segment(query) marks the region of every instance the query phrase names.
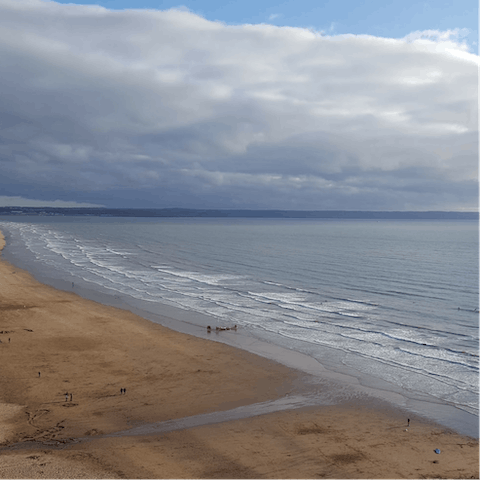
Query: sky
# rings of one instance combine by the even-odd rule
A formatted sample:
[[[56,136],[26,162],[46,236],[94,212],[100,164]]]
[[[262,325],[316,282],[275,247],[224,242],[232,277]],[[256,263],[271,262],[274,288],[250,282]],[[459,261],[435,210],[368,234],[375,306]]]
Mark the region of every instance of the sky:
[[[108,0],[78,4],[38,0],[0,0],[0,206],[93,206],[147,208],[165,207],[312,210],[441,210],[478,211],[478,7],[476,1],[306,1],[190,1]]]

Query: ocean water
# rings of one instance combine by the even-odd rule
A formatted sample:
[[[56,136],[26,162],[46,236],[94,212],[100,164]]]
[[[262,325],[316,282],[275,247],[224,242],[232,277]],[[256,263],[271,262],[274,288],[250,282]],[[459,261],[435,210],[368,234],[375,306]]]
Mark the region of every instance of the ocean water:
[[[316,360],[328,370],[351,376],[363,385],[397,394],[422,414],[435,407],[444,407],[455,412],[476,423],[472,433],[478,432],[479,369],[478,256],[478,222],[471,221],[247,219],[149,219],[81,217],[2,217],[0,228],[7,238],[5,254],[10,261],[52,279],[61,279],[79,288],[122,297],[126,303],[160,314],[166,306],[189,312],[188,321],[202,327],[238,325],[238,333],[251,339],[298,352]]]

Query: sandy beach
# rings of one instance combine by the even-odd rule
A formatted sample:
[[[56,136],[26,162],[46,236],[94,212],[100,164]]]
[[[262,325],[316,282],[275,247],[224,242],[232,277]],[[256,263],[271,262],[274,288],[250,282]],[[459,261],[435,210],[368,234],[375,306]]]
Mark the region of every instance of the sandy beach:
[[[303,376],[300,372],[236,348],[172,331],[126,311],[87,300],[73,293],[61,291],[38,282],[28,273],[0,259],[0,478],[479,478],[479,440],[461,436],[438,425],[415,418],[408,427],[405,412],[352,402],[337,406],[307,407],[160,433],[129,435],[127,430],[159,422],[166,422],[192,416],[220,412],[294,395]],[[5,243],[0,235],[0,250]],[[124,431],[123,435],[107,436]]]

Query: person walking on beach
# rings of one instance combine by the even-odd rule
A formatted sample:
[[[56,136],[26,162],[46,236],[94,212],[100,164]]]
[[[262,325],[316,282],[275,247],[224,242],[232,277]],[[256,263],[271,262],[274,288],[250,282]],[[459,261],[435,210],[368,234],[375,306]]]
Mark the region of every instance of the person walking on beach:
[[[65,402],[69,401],[68,400],[68,393],[65,393]]]
[[[41,372],[38,372],[38,376],[40,379],[41,373]]]
[[[410,426],[410,420],[408,417],[407,422],[407,426]]]
[[[71,392],[70,397],[70,401],[74,400],[73,399],[73,395]]]

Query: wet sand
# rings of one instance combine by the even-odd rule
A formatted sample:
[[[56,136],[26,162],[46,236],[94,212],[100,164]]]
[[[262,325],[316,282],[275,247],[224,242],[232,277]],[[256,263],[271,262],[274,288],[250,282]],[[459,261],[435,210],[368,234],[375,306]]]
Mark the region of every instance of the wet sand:
[[[303,373],[239,349],[173,331],[123,310],[93,302],[39,283],[27,273],[4,261],[0,262],[0,478],[388,478],[478,478],[478,441],[415,418],[407,428],[405,412],[359,402],[338,405],[307,407],[262,414],[256,407],[248,407],[257,415],[249,418],[228,417],[227,413],[245,406],[293,396],[301,389]],[[227,412],[215,422],[209,421],[168,431],[148,430],[148,425],[206,414],[215,417],[214,412]],[[124,436],[107,436],[125,430]],[[127,434],[134,427],[137,435]]]

